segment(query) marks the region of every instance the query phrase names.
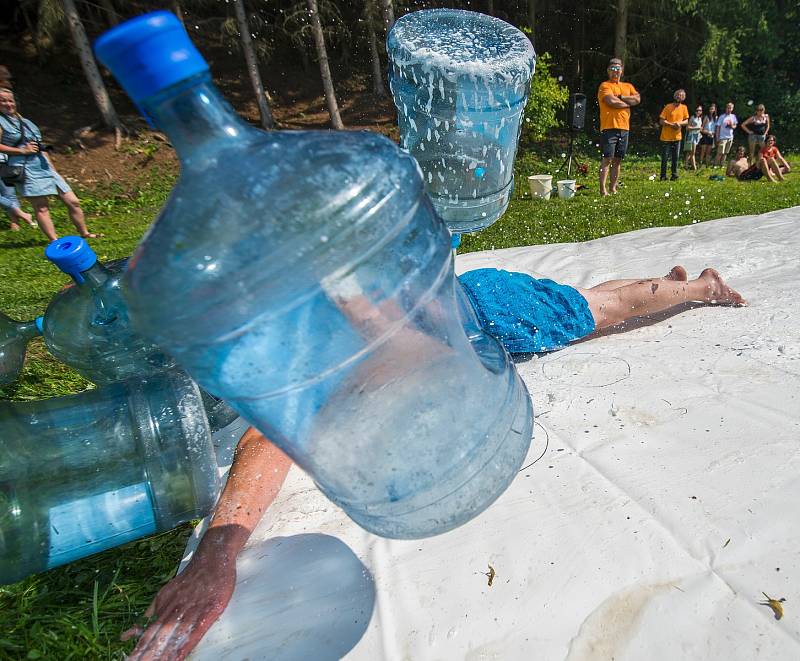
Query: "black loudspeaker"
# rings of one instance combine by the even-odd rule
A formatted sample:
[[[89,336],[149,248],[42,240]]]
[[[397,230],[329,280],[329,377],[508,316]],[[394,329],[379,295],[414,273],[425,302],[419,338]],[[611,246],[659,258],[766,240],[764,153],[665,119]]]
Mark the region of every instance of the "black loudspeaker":
[[[586,112],[586,95],[582,93],[575,93],[570,96],[567,111],[567,123],[570,130],[581,130],[584,128]]]

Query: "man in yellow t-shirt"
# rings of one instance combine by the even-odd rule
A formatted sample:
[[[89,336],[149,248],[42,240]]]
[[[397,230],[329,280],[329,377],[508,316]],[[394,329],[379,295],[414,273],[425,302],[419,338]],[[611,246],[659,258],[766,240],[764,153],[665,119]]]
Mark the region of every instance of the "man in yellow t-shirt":
[[[667,159],[671,157],[671,180],[678,180],[677,169],[678,156],[682,133],[682,128],[687,126],[689,115],[687,106],[683,102],[687,96],[684,89],[677,89],[674,94],[674,102],[666,105],[662,110],[659,119],[661,127],[660,140],[662,145],[661,166],[661,181],[666,180]]]
[[[624,68],[622,60],[614,58],[609,61],[607,72],[609,78],[598,87],[598,102],[600,110],[600,124],[602,157],[599,177],[601,195],[606,196],[608,192],[606,183],[610,168],[610,191],[616,194],[621,162],[627,151],[630,126],[630,107],[640,104],[640,96],[632,84],[621,81]]]

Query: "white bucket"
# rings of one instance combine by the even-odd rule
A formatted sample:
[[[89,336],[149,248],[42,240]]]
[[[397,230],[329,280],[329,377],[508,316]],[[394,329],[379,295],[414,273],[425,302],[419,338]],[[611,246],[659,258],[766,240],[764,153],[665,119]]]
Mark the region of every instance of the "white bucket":
[[[575,196],[576,190],[576,180],[561,180],[556,182],[557,184],[559,197],[563,199],[571,199]]]
[[[550,199],[552,188],[552,175],[533,175],[528,177],[529,186],[532,197],[548,200]]]

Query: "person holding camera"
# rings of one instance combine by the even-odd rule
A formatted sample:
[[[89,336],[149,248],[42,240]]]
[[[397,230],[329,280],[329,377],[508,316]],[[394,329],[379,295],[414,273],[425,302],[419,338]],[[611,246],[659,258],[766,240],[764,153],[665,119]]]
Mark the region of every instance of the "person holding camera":
[[[50,241],[58,238],[49,212],[49,196],[57,194],[67,208],[70,219],[82,238],[94,238],[98,236],[88,231],[78,198],[54,167],[46,153],[46,148],[41,142],[41,132],[35,124],[18,113],[14,94],[9,88],[0,88],[0,153],[5,154],[7,161],[0,165],[0,177],[6,186],[13,186],[19,195],[26,198],[33,205],[36,223]]]

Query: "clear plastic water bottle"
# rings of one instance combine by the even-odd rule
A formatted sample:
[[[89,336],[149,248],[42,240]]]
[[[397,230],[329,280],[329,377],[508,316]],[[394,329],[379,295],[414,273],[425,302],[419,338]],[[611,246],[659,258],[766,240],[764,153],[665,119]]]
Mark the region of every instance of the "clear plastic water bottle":
[[[513,188],[513,166],[520,134],[522,117],[529,92],[536,56],[530,40],[516,28],[501,20],[478,13],[451,9],[433,9],[408,13],[395,22],[387,38],[390,89],[397,109],[402,146],[416,158],[423,172],[427,189],[436,210],[455,233],[482,230],[500,218],[508,206]]]
[[[121,278],[127,267],[128,258],[101,264],[86,241],[77,236],[66,236],[51,242],[44,252],[49,260],[74,279],[74,284],[58,293],[49,304],[42,324],[45,343],[54,356],[77,371],[89,380],[100,386],[134,377],[145,377],[175,366],[175,361],[150,341],[144,338],[131,327],[126,304],[121,291]],[[222,399],[201,390],[212,431],[222,428],[238,416]]]
[[[157,11],[120,25],[96,41],[95,51],[146,114],[169,137],[181,161],[181,175],[171,197],[132,258],[123,284],[135,327],[168,352],[204,387],[230,404],[309,472],[323,492],[364,528],[388,537],[418,537],[444,532],[475,516],[497,498],[516,474],[530,443],[532,417],[529,396],[501,345],[482,332],[473,342],[462,328],[448,230],[430,206],[415,160],[386,138],[366,132],[261,132],[241,121],[211,83],[207,65],[173,15]]]
[[[143,379],[135,379],[71,396],[31,402],[0,402],[0,583],[14,582],[30,574],[54,567],[153,533],[170,529],[182,522],[208,514],[213,507],[218,491],[217,466],[200,394],[194,382],[181,371],[173,370]]]
[[[43,335],[46,346],[54,356],[99,386],[134,377],[144,377],[175,366],[175,362],[155,345],[133,330],[128,317],[127,306],[121,292],[121,279],[126,267],[127,259],[117,260],[104,265],[98,261],[95,253],[84,239],[76,236],[66,236],[49,243],[44,254],[53,264],[73,278],[74,284],[55,295],[47,307],[43,323]]]
[[[0,311],[0,386],[8,385],[16,380],[23,366],[28,343],[41,332],[42,317],[38,317],[34,320],[23,322],[14,320]]]

